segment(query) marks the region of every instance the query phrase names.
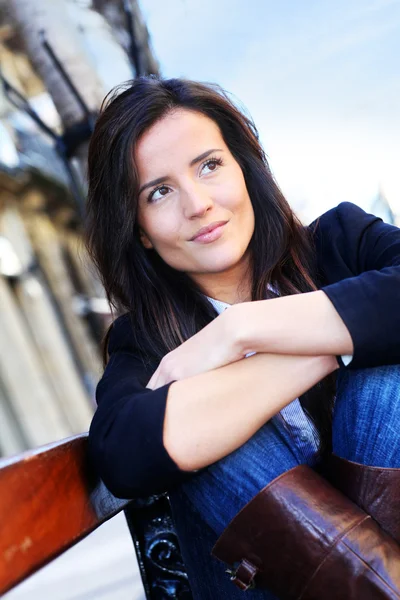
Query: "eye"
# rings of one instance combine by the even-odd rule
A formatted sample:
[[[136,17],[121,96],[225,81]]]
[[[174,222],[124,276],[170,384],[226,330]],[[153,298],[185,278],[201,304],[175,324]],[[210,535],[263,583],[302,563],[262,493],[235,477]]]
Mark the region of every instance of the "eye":
[[[204,168],[208,167],[209,171],[209,172],[213,172],[217,170],[219,166],[220,166],[224,163],[223,162],[221,158],[211,158],[209,159],[203,163],[201,171],[203,172]]]
[[[169,189],[167,186],[163,185],[160,186],[151,191],[147,198],[147,202],[149,203],[157,201],[166,196]],[[160,194],[159,198],[155,195],[159,193],[161,193]]]

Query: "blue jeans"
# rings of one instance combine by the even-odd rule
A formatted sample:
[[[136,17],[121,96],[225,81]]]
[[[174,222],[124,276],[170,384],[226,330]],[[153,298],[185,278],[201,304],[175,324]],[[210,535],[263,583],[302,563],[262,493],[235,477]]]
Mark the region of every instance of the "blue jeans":
[[[171,491],[169,495],[176,527],[193,594],[194,600],[239,600],[245,598],[249,600],[277,600],[273,594],[265,589],[256,589],[243,592],[232,583],[225,571],[225,565],[211,556],[211,549],[219,536],[234,516],[265,486],[282,473],[297,465],[306,463],[314,466],[294,444],[280,417],[276,416],[259,429],[248,441],[235,451],[207,468],[198,472],[188,481]],[[373,368],[354,370],[339,369],[337,373],[337,387],[333,423],[333,452],[343,458],[367,465],[400,468],[400,365],[389,365]]]

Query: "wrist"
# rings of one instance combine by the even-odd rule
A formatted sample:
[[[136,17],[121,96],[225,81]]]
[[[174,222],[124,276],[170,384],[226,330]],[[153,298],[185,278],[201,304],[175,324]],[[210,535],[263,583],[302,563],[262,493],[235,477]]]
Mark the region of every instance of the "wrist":
[[[329,356],[329,362],[331,366],[331,371],[334,371],[340,368],[343,364],[343,363],[340,356],[338,354],[337,356],[333,355],[334,356]]]
[[[230,315],[231,343],[237,354],[243,357],[252,352],[256,351],[254,347],[254,340],[252,334],[252,320],[251,309],[254,308],[254,302],[245,302],[232,305],[229,309]]]

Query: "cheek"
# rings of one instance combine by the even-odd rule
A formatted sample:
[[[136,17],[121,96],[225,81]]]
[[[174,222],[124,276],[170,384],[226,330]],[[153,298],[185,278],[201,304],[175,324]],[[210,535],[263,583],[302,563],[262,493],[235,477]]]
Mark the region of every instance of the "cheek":
[[[241,187],[236,187],[230,195],[230,208],[234,214],[238,215],[242,219],[246,219],[246,221],[250,221],[254,220],[254,212],[252,204],[245,185]]]
[[[246,210],[251,203],[243,175],[239,167],[237,167],[229,173],[224,183],[223,189],[221,189],[221,203],[226,205],[226,207],[235,210]]]
[[[246,186],[244,184],[240,192],[237,197],[237,202],[236,206],[233,210],[236,212],[242,233],[243,236],[246,237],[253,234],[254,230],[255,222],[255,218],[253,206],[249,197]]]
[[[180,236],[180,230],[179,225],[171,212],[165,211],[161,211],[151,215],[151,217],[144,218],[142,227],[143,229],[151,240],[155,248],[158,249],[173,247],[179,242]]]

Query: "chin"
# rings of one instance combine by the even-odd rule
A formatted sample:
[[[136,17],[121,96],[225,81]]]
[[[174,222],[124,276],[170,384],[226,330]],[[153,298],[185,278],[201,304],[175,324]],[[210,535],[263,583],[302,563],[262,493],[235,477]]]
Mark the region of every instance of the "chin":
[[[235,253],[231,253],[227,254],[223,253],[217,253],[207,261],[204,265],[204,272],[217,273],[227,271],[236,266],[242,259],[245,253],[243,252],[239,252]]]

